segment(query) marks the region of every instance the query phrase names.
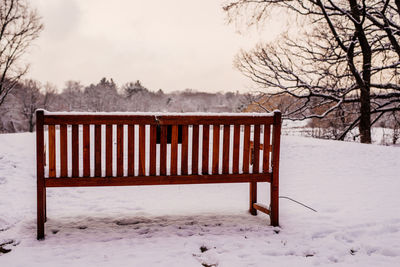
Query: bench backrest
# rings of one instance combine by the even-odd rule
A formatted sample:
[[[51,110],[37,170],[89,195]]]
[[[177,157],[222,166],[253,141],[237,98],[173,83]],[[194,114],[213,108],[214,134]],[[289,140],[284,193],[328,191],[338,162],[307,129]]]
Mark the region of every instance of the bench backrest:
[[[53,113],[38,109],[37,114],[37,158],[38,177],[47,178],[46,186],[74,186],[111,185],[104,179],[92,181],[91,177],[104,178],[114,177],[122,186],[125,177],[135,177],[138,184],[202,183],[201,179],[211,178],[224,173],[226,182],[241,182],[253,179],[259,181],[268,179],[274,165],[278,166],[281,119],[280,112],[264,114],[188,114],[140,114],[128,113],[124,114],[104,113],[97,114]],[[176,176],[184,176],[184,181]],[[215,182],[225,182],[221,179]],[[164,177],[169,175],[170,179]]]

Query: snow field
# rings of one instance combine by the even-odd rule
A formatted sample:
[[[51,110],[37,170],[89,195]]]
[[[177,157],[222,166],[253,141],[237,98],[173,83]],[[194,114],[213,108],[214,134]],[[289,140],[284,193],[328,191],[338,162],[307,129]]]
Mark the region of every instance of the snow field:
[[[398,194],[400,187],[400,148],[321,140],[289,136],[282,136],[280,184],[280,195],[294,198],[316,209],[316,213],[286,199],[280,199],[280,228],[269,227],[269,217],[260,213],[255,217],[248,214],[248,184],[157,186],[92,188],[48,188],[48,221],[46,225],[46,240],[36,241],[36,190],[35,139],[34,133],[0,135],[0,247],[10,252],[0,254],[0,266],[231,266],[357,266],[400,266],[400,199]],[[260,183],[258,188],[259,202],[269,204],[268,193],[269,184]]]

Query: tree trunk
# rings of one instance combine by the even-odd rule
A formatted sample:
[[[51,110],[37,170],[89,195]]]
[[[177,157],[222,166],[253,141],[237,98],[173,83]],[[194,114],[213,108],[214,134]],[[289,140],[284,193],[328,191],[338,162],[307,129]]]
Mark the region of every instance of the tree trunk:
[[[34,127],[33,116],[33,112],[30,116],[29,121],[29,132],[33,132]]]
[[[370,93],[368,89],[362,89],[361,92],[360,101],[361,105],[360,110],[360,120],[359,124],[360,140],[361,143],[371,143],[371,123],[370,102]]]

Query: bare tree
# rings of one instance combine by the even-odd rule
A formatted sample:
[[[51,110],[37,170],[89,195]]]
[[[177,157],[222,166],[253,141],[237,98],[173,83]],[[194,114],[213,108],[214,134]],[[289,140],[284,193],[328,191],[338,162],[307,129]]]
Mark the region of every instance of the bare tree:
[[[282,8],[295,14],[301,21],[303,25],[297,27],[304,32],[297,38],[284,35],[279,42],[272,44],[260,44],[251,51],[241,51],[235,61],[236,67],[266,91],[266,96],[289,95],[294,97],[299,101],[290,109],[286,110],[285,117],[292,119],[322,118],[335,114],[353,118],[337,138],[342,140],[350,130],[358,125],[361,143],[371,143],[371,126],[386,113],[400,111],[400,80],[398,75],[400,67],[400,0],[373,0],[369,1],[345,0],[291,0],[237,0],[223,7],[231,20],[247,17],[249,25],[262,22],[268,15],[270,8]]]
[[[17,83],[28,70],[28,66],[21,63],[21,57],[30,45],[39,35],[43,28],[40,17],[35,10],[31,9],[26,0],[1,0],[0,3],[0,106],[3,104],[5,99],[10,92],[17,84]]]
[[[35,124],[36,124],[35,119],[35,113],[36,109],[43,107],[43,102],[44,98],[40,91],[41,86],[37,81],[31,80],[26,80],[21,85],[17,85],[16,92],[18,97],[22,104],[21,109],[22,107],[21,113],[26,121],[28,128],[29,132],[33,132]]]

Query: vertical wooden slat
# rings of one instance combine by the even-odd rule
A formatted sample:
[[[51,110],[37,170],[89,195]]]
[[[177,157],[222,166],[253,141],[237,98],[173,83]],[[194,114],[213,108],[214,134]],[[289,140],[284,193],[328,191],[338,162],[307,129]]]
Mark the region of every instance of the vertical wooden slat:
[[[101,161],[102,149],[101,142],[102,144],[101,131],[101,125],[95,125],[95,140],[94,138],[95,146],[95,176],[97,177],[101,177],[102,172],[101,168]]]
[[[202,174],[209,174],[209,125],[203,125],[202,134]]]
[[[160,175],[166,175],[166,167],[167,149],[167,127],[166,125],[162,125],[161,127],[160,146]]]
[[[124,137],[123,132],[123,126],[122,124],[118,124],[117,127],[117,176],[119,176],[119,177],[123,176],[123,157],[124,159],[123,152]]]
[[[182,143],[181,166],[181,174],[184,175],[188,174],[188,125],[182,125]]]
[[[250,157],[249,159],[250,153],[250,125],[245,125],[244,127],[244,131],[243,150],[243,173],[249,173],[249,169]]]
[[[146,142],[145,141],[145,126],[147,126],[142,124],[140,125],[139,126],[139,176],[145,175],[146,174],[145,169],[145,153],[146,155],[145,146]]]
[[[135,148],[135,136],[134,125],[128,125],[128,176],[134,176],[134,166]]]
[[[67,135],[67,125],[60,125],[60,170],[60,177],[67,177],[68,175],[68,162]]]
[[[273,135],[272,146],[272,180],[270,184],[271,200],[271,212],[270,216],[271,220],[271,226],[279,226],[279,165],[280,145],[281,123],[281,114],[279,111],[275,111],[274,114]]]
[[[106,175],[107,177],[111,177],[112,175],[112,168],[113,152],[113,148],[112,150],[113,144],[112,125],[108,124],[107,126],[106,124],[106,152],[105,150],[106,156]]]
[[[178,146],[178,125],[172,125],[171,140],[171,175],[176,175],[177,173],[177,164]]]
[[[229,154],[230,136],[230,125],[224,125],[223,136],[223,148],[222,173],[227,174],[229,173]]]
[[[260,146],[260,125],[254,125],[254,158],[253,169],[253,173],[259,173],[259,164]]]
[[[83,125],[83,177],[90,177],[90,125],[86,125]]]
[[[239,159],[240,141],[240,125],[234,125],[234,131],[233,150],[233,165],[232,172],[235,174],[239,173]]]
[[[243,154],[243,173],[249,173],[249,161],[250,143],[250,125],[245,125],[244,131],[244,135]]]
[[[78,126],[80,125],[72,125],[72,177],[79,177],[79,128]]]
[[[150,128],[150,168],[149,173],[151,176],[155,176],[156,174],[156,148],[157,130],[157,126],[155,125],[151,125]]]
[[[269,162],[270,156],[270,125],[265,124],[264,127],[264,134],[263,153],[263,173],[268,173],[270,170],[270,166]]]
[[[199,125],[193,125],[192,142],[192,174],[198,174],[198,158],[199,140]]]
[[[213,149],[212,168],[212,174],[218,174],[219,160],[219,146],[220,140],[219,142],[220,132],[220,125],[213,125]]]
[[[45,233],[44,229],[45,217],[45,205],[46,191],[44,177],[44,124],[43,126],[44,120],[44,111],[39,109],[36,113],[36,146],[37,180],[37,239],[43,239]]]
[[[56,177],[56,151],[55,144],[55,125],[49,125],[48,128],[48,137],[49,157],[49,177],[52,178]]]

